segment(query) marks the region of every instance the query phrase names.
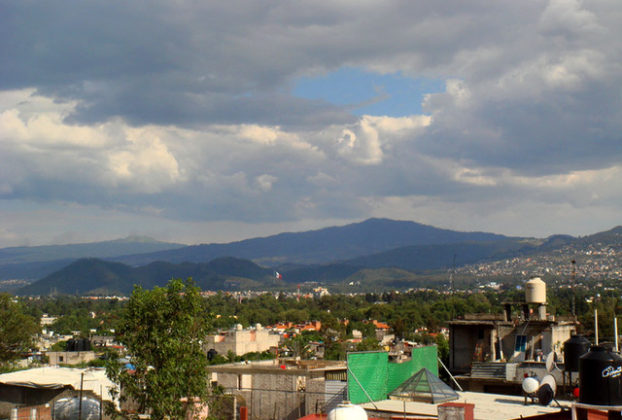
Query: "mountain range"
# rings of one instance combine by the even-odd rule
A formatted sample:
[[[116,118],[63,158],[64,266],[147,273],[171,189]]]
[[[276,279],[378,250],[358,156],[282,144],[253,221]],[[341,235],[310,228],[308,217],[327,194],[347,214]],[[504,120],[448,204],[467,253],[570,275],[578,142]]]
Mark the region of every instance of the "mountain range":
[[[113,260],[132,265],[142,265],[159,260],[174,262],[205,262],[218,257],[233,256],[252,260],[259,264],[274,266],[281,264],[319,264],[364,256],[405,246],[460,243],[458,242],[487,242],[505,240],[506,236],[481,232],[460,232],[438,228],[413,222],[384,219],[369,219],[364,222],[297,233],[284,233],[262,238],[256,238],[223,244],[204,244],[143,254],[118,257]]]
[[[18,249],[0,249],[0,279],[6,278],[3,273],[13,266],[29,267],[32,273],[39,272],[39,277],[30,277],[35,281],[18,291],[22,294],[77,293],[129,293],[134,284],[150,287],[163,284],[173,277],[192,277],[202,289],[223,290],[275,287],[274,270],[282,272],[285,283],[321,282],[333,284],[363,278],[381,281],[385,279],[406,285],[419,273],[442,270],[478,263],[549,252],[557,252],[568,245],[583,246],[598,241],[622,242],[622,227],[580,238],[564,235],[555,235],[545,239],[512,237],[482,232],[460,232],[437,228],[413,222],[384,219],[370,219],[359,223],[298,233],[286,233],[224,244],[208,244],[185,246],[144,239],[140,241],[113,241],[104,243],[42,247],[25,247]],[[54,260],[49,255],[58,255],[63,258]]]
[[[12,247],[0,249],[0,280],[17,279],[24,279],[31,280],[40,278],[64,267],[77,259],[93,257],[105,259],[131,254],[151,253],[156,251],[177,249],[186,246],[182,244],[157,241],[151,238],[140,236],[130,236],[123,239],[90,243],[58,245]]]

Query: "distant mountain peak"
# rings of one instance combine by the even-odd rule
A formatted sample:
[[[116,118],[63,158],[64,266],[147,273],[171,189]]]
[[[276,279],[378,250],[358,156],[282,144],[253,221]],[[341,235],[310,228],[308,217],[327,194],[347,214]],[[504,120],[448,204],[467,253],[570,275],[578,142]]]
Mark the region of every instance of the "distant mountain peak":
[[[142,235],[128,235],[127,237],[115,240],[112,242],[129,243],[159,243],[162,242],[151,237]]]

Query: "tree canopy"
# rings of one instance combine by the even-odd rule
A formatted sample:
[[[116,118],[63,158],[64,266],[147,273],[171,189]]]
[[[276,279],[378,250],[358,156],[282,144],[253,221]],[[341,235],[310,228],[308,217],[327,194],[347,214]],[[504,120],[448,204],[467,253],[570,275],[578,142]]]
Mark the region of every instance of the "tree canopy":
[[[39,325],[36,319],[26,314],[23,309],[21,304],[8,294],[1,292],[0,297],[0,363],[15,359],[32,348],[34,336],[39,330]]]
[[[152,290],[146,290],[136,286],[119,323],[118,339],[127,347],[134,370],[127,370],[117,362],[111,362],[107,367],[108,376],[116,383],[120,384],[122,401],[130,401],[136,404],[138,413],[149,413],[152,419],[175,418],[184,418],[189,407],[183,401],[207,402],[207,360],[202,345],[208,331],[208,321],[203,301],[198,288],[194,286],[191,280],[184,281],[176,279],[170,281],[166,287],[156,287]]]

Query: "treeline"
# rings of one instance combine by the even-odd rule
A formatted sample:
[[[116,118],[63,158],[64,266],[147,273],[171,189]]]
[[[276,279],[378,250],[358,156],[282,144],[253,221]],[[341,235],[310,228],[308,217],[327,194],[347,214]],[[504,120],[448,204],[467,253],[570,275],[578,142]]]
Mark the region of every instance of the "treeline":
[[[229,328],[241,323],[245,328],[259,323],[265,326],[283,322],[302,323],[306,321],[320,321],[324,328],[334,330],[349,336],[353,328],[370,333],[370,328],[365,321],[376,320],[388,323],[397,337],[411,339],[416,335],[415,330],[425,327],[430,332],[436,332],[452,319],[461,317],[468,313],[501,313],[504,302],[518,302],[524,300],[524,291],[513,288],[500,291],[462,291],[451,294],[439,291],[414,291],[406,293],[371,293],[355,295],[330,295],[312,299],[297,298],[283,294],[266,293],[257,297],[240,300],[224,292],[205,298],[206,315],[210,320],[212,330]],[[78,330],[86,337],[94,331],[104,334],[114,330],[125,305],[123,301],[113,300],[92,300],[68,296],[34,299],[22,299],[25,313],[37,319],[44,313],[58,318],[48,329],[64,335]],[[564,287],[549,287],[547,291],[547,312],[553,315],[576,315],[581,324],[582,333],[592,336],[594,325],[594,309],[598,310],[600,339],[613,340],[613,317],[622,312],[622,288],[609,285],[586,287],[578,285],[572,288]]]

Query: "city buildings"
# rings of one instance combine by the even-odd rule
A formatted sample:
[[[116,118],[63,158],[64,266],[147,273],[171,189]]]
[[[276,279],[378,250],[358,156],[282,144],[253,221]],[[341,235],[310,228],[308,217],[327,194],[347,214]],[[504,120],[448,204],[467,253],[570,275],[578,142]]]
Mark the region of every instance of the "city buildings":
[[[206,350],[214,350],[219,354],[226,355],[230,352],[238,356],[253,352],[263,352],[278,347],[280,339],[280,335],[272,332],[258,324],[253,328],[244,329],[239,323],[235,328],[230,330],[207,336],[206,345]]]

